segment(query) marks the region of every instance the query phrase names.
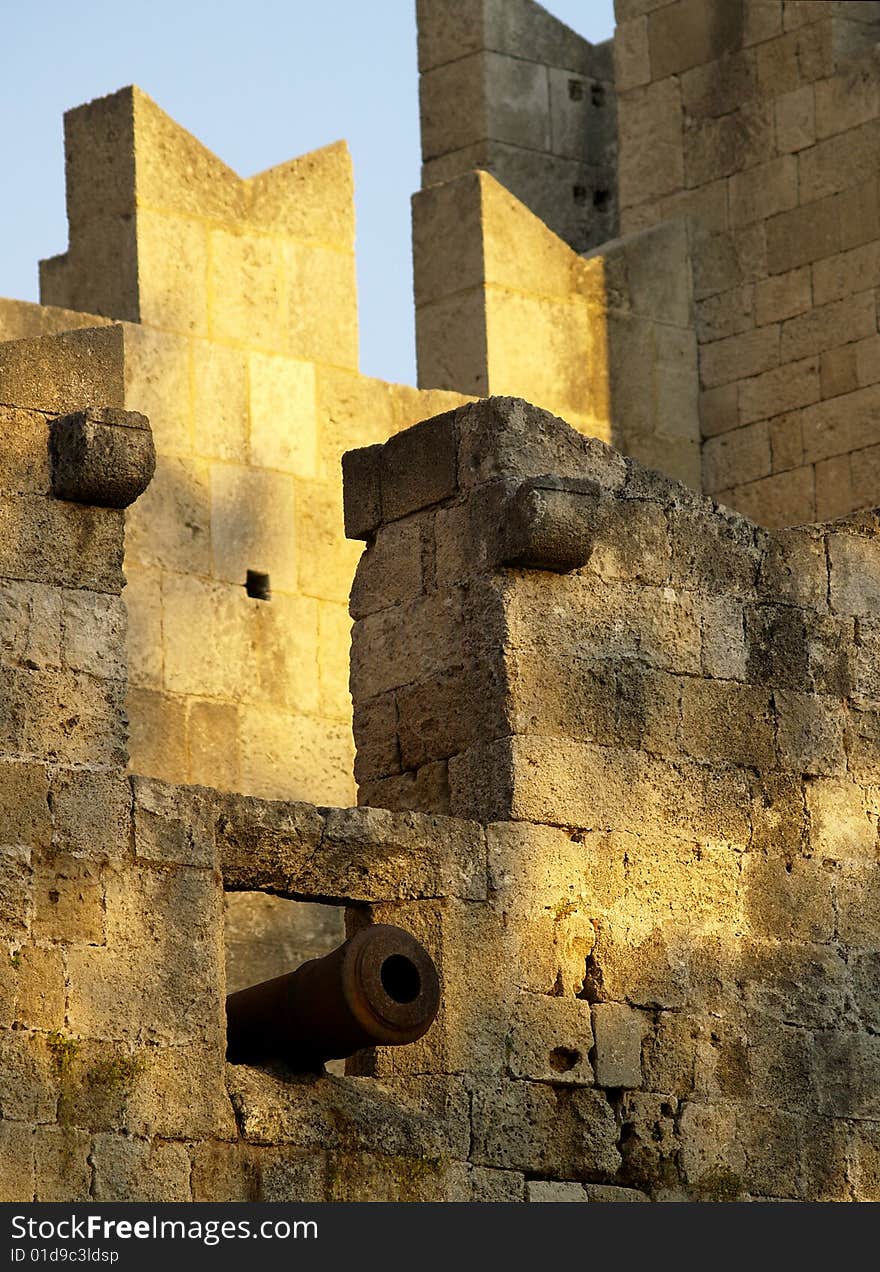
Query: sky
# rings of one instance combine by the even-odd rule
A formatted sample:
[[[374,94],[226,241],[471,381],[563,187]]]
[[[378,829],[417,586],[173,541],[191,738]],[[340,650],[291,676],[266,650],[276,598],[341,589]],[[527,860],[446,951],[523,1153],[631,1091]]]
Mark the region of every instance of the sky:
[[[420,185],[415,0],[152,0],[149,4],[120,4],[118,0],[0,0],[0,296],[38,300],[37,260],[66,250],[62,114],[69,108],[133,83],[244,177],[344,137],[351,148],[355,174],[362,371],[392,381],[416,382],[410,238],[410,196]],[[613,0],[547,0],[544,7],[594,43],[613,34]]]

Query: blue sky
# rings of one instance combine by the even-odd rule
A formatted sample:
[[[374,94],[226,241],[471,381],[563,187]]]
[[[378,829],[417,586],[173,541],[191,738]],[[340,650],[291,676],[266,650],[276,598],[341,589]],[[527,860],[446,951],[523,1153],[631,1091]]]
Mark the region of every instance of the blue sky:
[[[64,196],[62,116],[64,110],[133,82],[241,174],[247,176],[344,136],[353,152],[356,185],[362,370],[386,379],[415,382],[408,199],[420,181],[414,0],[235,0],[152,0],[149,5],[121,5],[118,0],[45,0],[31,4],[0,0],[3,39],[0,63],[0,169],[4,175],[0,212],[0,296],[37,300],[37,259],[64,251],[67,241]],[[595,43],[613,32],[613,0],[548,0],[544,7]]]

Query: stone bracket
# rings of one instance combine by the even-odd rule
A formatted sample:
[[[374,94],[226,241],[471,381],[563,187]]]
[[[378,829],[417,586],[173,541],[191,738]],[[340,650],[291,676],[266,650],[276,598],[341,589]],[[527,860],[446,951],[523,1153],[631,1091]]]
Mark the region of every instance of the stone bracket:
[[[49,446],[52,493],[56,498],[88,505],[117,508],[128,507],[145,491],[155,471],[156,455],[150,424],[145,415],[113,408],[89,408],[54,420],[50,425]]]
[[[592,552],[600,490],[596,483],[586,479],[543,476],[526,480],[518,486],[511,499],[501,537],[499,565],[566,573],[584,566]]]

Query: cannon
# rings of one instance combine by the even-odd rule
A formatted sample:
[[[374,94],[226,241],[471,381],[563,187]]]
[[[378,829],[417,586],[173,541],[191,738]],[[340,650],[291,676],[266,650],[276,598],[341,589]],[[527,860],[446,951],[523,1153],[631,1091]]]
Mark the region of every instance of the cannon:
[[[299,1071],[318,1071],[327,1060],[344,1058],[365,1047],[377,1045],[403,1046],[420,1038],[432,1024],[440,1005],[439,977],[430,955],[412,935],[394,925],[365,926],[326,956],[306,962],[292,972],[233,993],[227,997],[227,1059],[233,1063],[258,1064],[278,1060]]]

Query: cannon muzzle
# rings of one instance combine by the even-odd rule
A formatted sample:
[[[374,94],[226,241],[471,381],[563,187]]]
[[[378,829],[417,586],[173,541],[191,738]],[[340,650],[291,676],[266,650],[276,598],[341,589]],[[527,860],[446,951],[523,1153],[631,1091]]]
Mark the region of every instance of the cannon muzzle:
[[[363,928],[327,956],[304,963],[293,972],[233,993],[227,999],[227,1059],[233,1063],[261,1063],[278,1059],[301,1071],[319,1069],[326,1060],[344,1058],[369,1045],[404,1045],[420,1038],[433,1022],[439,1008],[439,980],[431,956],[412,935],[393,925],[374,925]]]

